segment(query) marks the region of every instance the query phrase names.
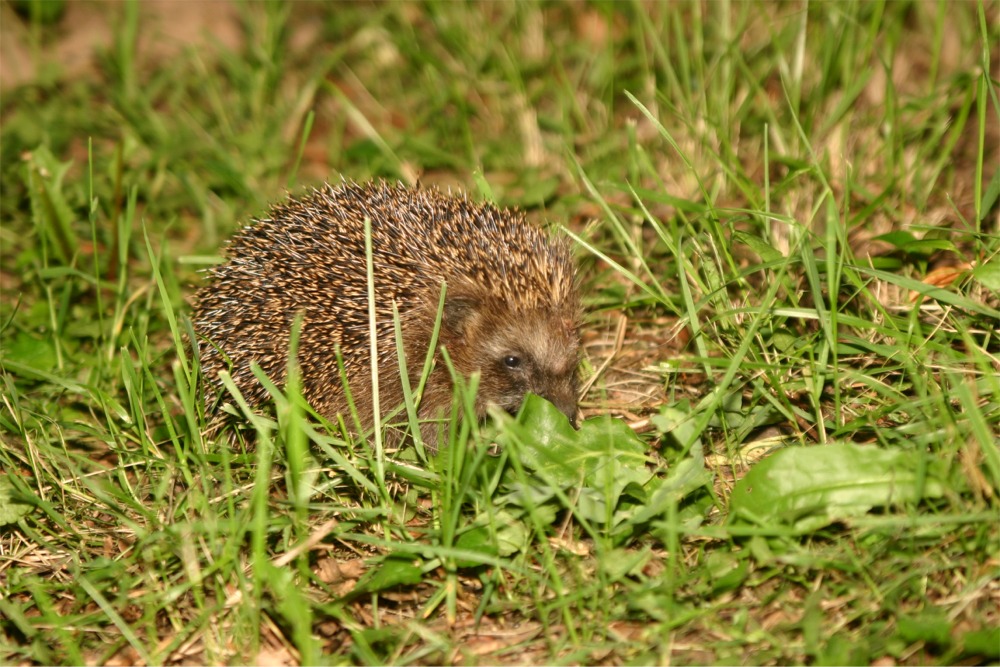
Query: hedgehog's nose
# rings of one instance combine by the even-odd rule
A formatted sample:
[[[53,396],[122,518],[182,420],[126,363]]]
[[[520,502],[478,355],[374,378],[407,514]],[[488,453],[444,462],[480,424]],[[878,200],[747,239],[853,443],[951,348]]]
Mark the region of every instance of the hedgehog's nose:
[[[578,429],[577,413],[578,409],[576,393],[572,392],[561,393],[557,395],[543,396],[548,400],[561,412],[566,415],[574,429]]]

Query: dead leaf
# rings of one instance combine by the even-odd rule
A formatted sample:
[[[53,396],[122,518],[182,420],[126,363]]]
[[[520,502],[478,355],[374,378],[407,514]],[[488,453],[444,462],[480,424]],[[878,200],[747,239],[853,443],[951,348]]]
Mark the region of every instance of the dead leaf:
[[[925,284],[945,289],[963,277],[974,267],[966,261],[956,265],[939,267],[930,271],[921,281]],[[910,291],[909,298],[910,303],[915,303],[921,296],[917,291]]]

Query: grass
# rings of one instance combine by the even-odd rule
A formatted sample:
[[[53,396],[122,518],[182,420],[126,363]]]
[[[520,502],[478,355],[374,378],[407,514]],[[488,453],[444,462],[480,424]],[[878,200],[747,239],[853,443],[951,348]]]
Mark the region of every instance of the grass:
[[[67,3],[61,17],[1,6],[3,46],[29,54],[15,85],[6,71],[0,110],[2,401],[0,426],[0,661],[14,663],[298,662],[303,663],[979,663],[1000,660],[1000,344],[998,7],[995,2],[773,4],[753,3],[635,3],[213,4],[206,40],[190,7],[171,17],[192,40],[178,45],[164,35],[164,22],[147,6]],[[541,403],[500,424],[501,456],[488,456],[489,436],[466,424],[442,455],[387,451],[309,418],[293,386],[278,392],[273,418],[247,416],[258,446],[247,452],[205,428],[195,362],[185,346],[198,270],[218,260],[224,238],[286,191],[342,176],[357,180],[378,177],[461,188],[560,225],[577,247],[586,304],[584,426],[573,432]],[[88,66],[57,54],[91,19],[107,28]]]

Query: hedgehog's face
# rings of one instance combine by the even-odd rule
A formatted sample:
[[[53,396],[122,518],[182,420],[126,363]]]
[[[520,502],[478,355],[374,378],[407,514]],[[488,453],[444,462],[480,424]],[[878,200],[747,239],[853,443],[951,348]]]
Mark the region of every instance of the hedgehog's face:
[[[550,401],[575,424],[577,410],[579,337],[574,313],[539,310],[515,313],[500,305],[491,304],[463,314],[462,336],[448,347],[457,369],[465,375],[480,371],[480,381],[476,404],[479,415],[484,416],[491,405],[515,414],[528,393],[534,393]]]

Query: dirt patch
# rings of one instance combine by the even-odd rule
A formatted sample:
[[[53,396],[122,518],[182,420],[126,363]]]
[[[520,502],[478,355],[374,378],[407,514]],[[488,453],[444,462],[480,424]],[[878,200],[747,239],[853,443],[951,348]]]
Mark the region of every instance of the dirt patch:
[[[0,90],[9,90],[46,75],[65,80],[91,75],[97,70],[97,56],[102,52],[116,48],[113,37],[117,26],[126,19],[124,5],[104,2],[73,1],[65,3],[63,14],[50,25],[37,26],[16,12],[9,3],[0,4]],[[224,0],[209,2],[179,2],[168,0],[147,0],[138,5],[137,57],[140,62],[156,62],[175,56],[189,46],[209,50],[241,48],[244,38],[239,10],[234,3]]]

